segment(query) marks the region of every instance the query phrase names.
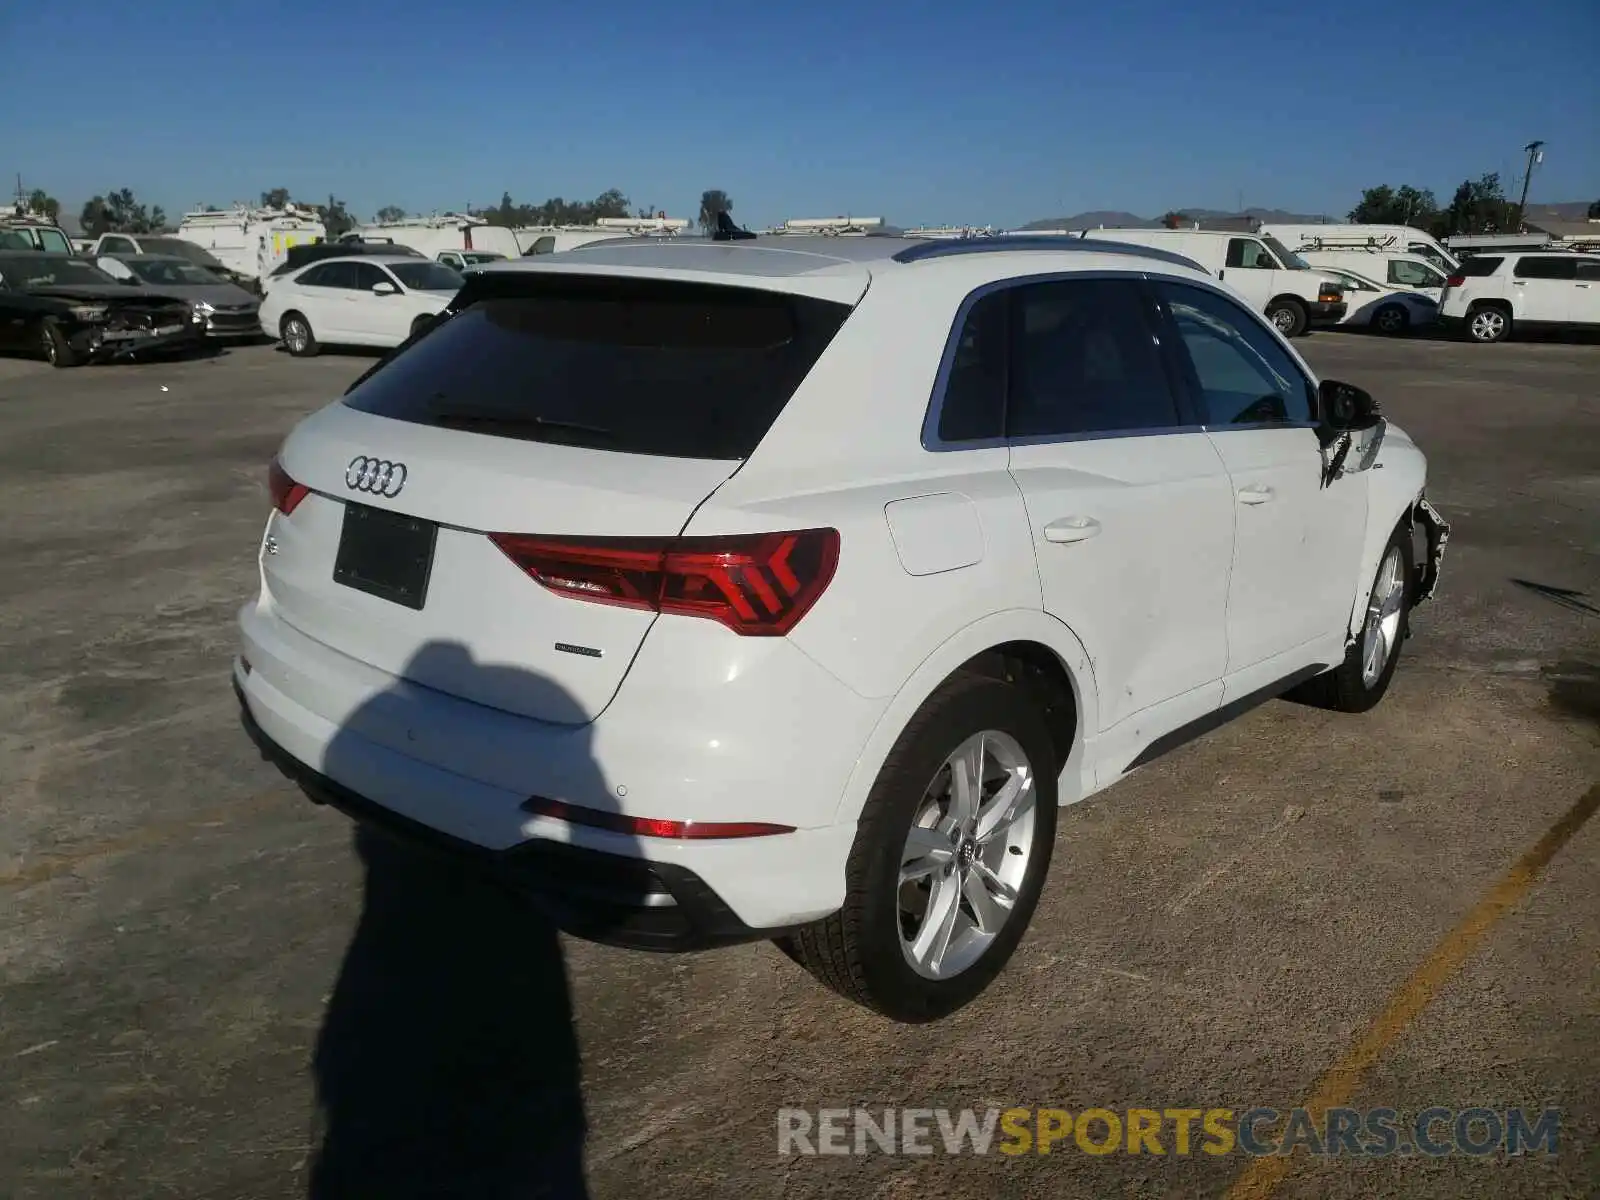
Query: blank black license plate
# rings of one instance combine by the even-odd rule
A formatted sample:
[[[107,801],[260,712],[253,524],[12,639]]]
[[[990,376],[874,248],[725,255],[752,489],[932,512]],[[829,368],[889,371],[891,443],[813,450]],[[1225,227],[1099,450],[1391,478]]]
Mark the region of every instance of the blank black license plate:
[[[333,573],[336,582],[418,611],[424,607],[436,543],[437,525],[433,522],[347,502]]]

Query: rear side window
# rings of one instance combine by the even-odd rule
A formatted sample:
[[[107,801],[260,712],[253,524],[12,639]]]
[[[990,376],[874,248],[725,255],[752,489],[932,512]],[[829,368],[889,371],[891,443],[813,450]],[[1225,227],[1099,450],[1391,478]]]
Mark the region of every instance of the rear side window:
[[[1576,260],[1572,258],[1544,257],[1523,257],[1516,262],[1513,273],[1516,278],[1533,279],[1568,280],[1576,278]]]
[[[1464,260],[1455,274],[1469,278],[1492,276],[1504,260],[1502,256],[1473,256]]]
[[[1010,292],[1001,289],[983,296],[970,307],[954,351],[947,377],[939,418],[938,436],[941,441],[952,442],[998,438],[1004,434],[1004,413],[1009,350],[1008,323]]]
[[[400,420],[485,434],[628,453],[736,461],[752,453],[850,313],[848,305],[761,290],[669,281],[553,276],[479,276],[462,295],[463,308],[353,386],[343,402],[357,410]]]
[[[1049,281],[1017,287],[1013,318],[1013,352],[1007,416],[1008,436],[1019,438],[1170,428],[1179,424],[1178,412],[1139,285],[1125,279]]]

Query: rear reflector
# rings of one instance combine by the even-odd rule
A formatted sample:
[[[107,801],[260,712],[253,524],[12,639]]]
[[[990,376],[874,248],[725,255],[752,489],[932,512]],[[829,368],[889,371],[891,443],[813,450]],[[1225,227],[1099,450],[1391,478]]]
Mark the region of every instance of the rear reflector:
[[[286,515],[291,514],[310,491],[306,486],[295,481],[288,475],[276,457],[269,467],[269,488],[274,508]]]
[[[795,827],[759,822],[706,822],[680,821],[633,817],[622,814],[569,805],[563,802],[535,797],[524,802],[520,808],[533,815],[550,817],[571,823],[639,836],[673,839],[730,839],[768,836],[795,832]]]
[[[615,538],[577,539],[503,533],[489,535],[494,544],[531,578],[552,591],[579,600],[715,620],[742,635],[779,636],[788,633],[814,604],[833,578],[839,551],[839,535],[833,528],[736,536],[663,539]]]

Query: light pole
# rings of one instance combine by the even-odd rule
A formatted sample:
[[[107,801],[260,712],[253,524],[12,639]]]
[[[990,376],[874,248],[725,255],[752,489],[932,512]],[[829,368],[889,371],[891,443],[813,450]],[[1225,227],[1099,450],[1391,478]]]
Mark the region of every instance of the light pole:
[[[1528,162],[1524,178],[1524,182],[1517,212],[1517,232],[1523,232],[1526,201],[1531,180],[1531,174],[1536,163],[1542,162],[1542,148],[1545,143],[1541,140],[1535,140],[1523,147],[1528,155]]]

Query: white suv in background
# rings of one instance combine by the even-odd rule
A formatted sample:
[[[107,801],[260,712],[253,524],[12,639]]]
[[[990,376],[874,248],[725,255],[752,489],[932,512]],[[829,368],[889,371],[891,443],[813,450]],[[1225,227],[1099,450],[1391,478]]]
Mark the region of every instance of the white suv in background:
[[[1449,277],[1440,302],[1440,322],[1464,332],[1471,341],[1487,343],[1501,341],[1518,328],[1600,328],[1600,257],[1567,251],[1537,253],[1487,253],[1466,258],[1458,270]]]
[[[260,594],[244,606],[234,680],[251,737],[315,799],[480,862],[539,897],[570,932],[614,944],[677,950],[769,937],[834,989],[899,1021],[930,1021],[967,1003],[999,972],[1028,926],[1052,856],[1057,806],[1077,802],[1254,705],[1285,692],[1345,712],[1376,705],[1396,669],[1411,606],[1432,593],[1447,528],[1424,499],[1425,457],[1358,389],[1317,378],[1267,321],[1190,263],[1161,251],[1098,241],[784,238],[724,243],[613,242],[474,271],[441,320],[291,432],[271,468],[272,508],[259,549]]]

